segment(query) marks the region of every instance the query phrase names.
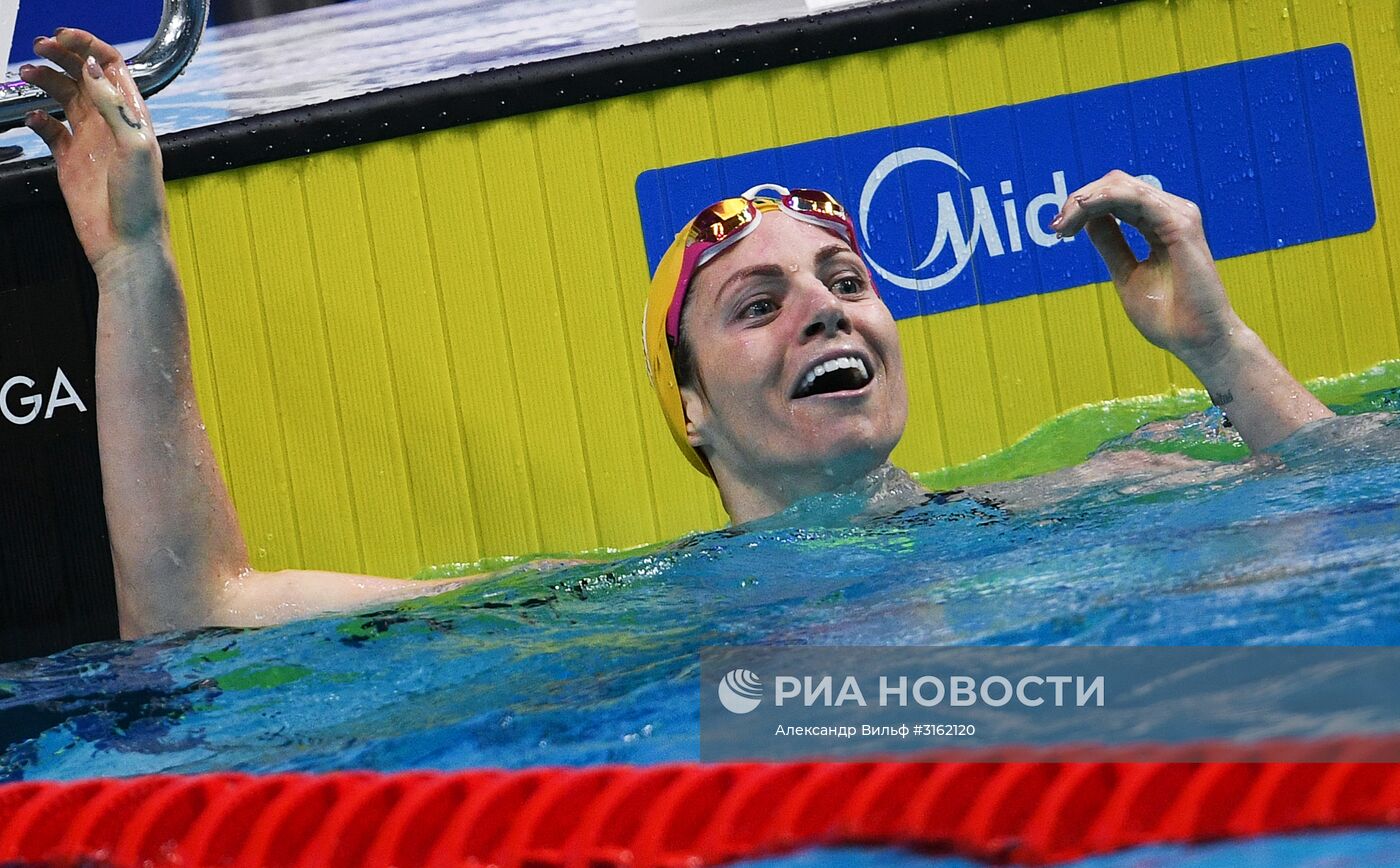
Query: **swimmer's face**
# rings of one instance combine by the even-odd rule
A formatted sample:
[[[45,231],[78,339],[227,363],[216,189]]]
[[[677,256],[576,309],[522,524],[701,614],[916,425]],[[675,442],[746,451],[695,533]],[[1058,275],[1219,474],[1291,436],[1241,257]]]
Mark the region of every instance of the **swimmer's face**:
[[[698,382],[682,390],[692,444],[706,453],[723,493],[727,480],[779,489],[787,502],[856,480],[883,463],[899,439],[906,423],[908,402],[898,335],[891,313],[876,293],[864,263],[842,239],[826,230],[775,211],[765,213],[757,230],[704,266],[693,280],[682,327],[693,352]]]

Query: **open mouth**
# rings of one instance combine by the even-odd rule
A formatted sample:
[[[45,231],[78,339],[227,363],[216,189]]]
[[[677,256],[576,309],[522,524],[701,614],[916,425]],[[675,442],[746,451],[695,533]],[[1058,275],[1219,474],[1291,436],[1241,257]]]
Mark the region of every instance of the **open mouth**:
[[[798,399],[818,395],[859,390],[872,380],[866,360],[854,355],[848,355],[831,359],[814,365],[801,379],[792,397]]]

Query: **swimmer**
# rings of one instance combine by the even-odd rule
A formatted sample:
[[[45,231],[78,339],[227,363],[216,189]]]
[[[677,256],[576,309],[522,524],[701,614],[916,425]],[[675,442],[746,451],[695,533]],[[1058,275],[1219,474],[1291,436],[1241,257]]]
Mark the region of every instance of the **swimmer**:
[[[99,300],[96,359],[99,450],[123,637],[204,626],[259,626],[442,592],[472,579],[424,582],[311,570],[254,570],[195,399],[184,298],[171,253],[160,153],[145,105],[118,51],[83,30],[62,29],[35,42],[36,53],[59,68],[24,66],[20,77],[43,89],[63,107],[69,124],[37,111],[25,121],[50,147],[77,235],[98,280]],[[653,280],[646,316],[646,356],[672,435],[694,465],[713,479],[733,523],[769,517],[812,495],[857,490],[885,508],[919,501],[927,493],[887,460],[907,423],[907,386],[895,324],[860,256],[855,233],[843,208],[827,194],[770,187],[715,204],[679,234]],[[1333,415],[1295,380],[1233,311],[1213,263],[1196,206],[1117,171],[1073,192],[1050,227],[1066,237],[1084,230],[1107,264],[1129,318],[1149,341],[1172,352],[1193,371],[1253,450],[1268,449],[1307,423]],[[1138,262],[1115,221],[1134,225],[1152,245],[1149,259]]]
[[[741,523],[768,516],[814,494],[863,487],[873,495],[918,491],[894,503],[924,494],[906,474],[886,464],[907,419],[907,392],[896,327],[859,254],[854,226],[844,208],[827,193],[768,187],[710,206],[677,236],[663,258],[652,284],[645,321],[648,366],[674,439],[695,467],[713,477],[732,522]],[[1309,422],[1333,414],[1297,382],[1231,308],[1206,243],[1197,206],[1115,170],[1071,194],[1050,227],[1065,237],[1084,229],[1108,266],[1129,319],[1150,342],[1172,352],[1195,373],[1252,450],[1266,449]],[[1150,258],[1139,263],[1114,218],[1135,226],[1151,244]],[[1122,454],[1103,457],[1092,470],[1102,474],[1121,472]],[[1008,489],[986,491],[1003,501]]]

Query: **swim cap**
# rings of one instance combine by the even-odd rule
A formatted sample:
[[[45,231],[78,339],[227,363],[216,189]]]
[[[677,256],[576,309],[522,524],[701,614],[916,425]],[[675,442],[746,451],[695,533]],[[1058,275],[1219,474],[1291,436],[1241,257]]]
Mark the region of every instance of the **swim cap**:
[[[667,324],[668,314],[677,295],[687,288],[680,285],[680,278],[693,219],[677,233],[653,275],[644,312],[643,345],[650,380],[657,394],[665,420],[673,439],[692,466],[709,477],[713,474],[706,461],[689,443],[683,403],[675,374],[671,340],[668,335]],[[761,198],[753,203],[760,213],[778,209],[778,202]]]

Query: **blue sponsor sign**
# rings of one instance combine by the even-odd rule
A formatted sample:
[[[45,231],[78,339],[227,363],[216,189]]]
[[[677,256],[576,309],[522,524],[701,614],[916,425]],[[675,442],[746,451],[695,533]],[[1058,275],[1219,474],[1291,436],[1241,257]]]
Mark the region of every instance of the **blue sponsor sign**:
[[[1352,57],[1346,46],[1335,44],[1031,102],[642,172],[636,190],[650,267],[654,270],[677,229],[707,204],[764,182],[829,190],[853,211],[866,258],[896,319],[1055,291],[1108,279],[1107,271],[1086,237],[1059,240],[1047,227],[1067,193],[1117,167],[1200,204],[1211,249],[1221,259],[1366,231],[1376,222]],[[1146,243],[1129,230],[1134,249],[1145,257]]]

